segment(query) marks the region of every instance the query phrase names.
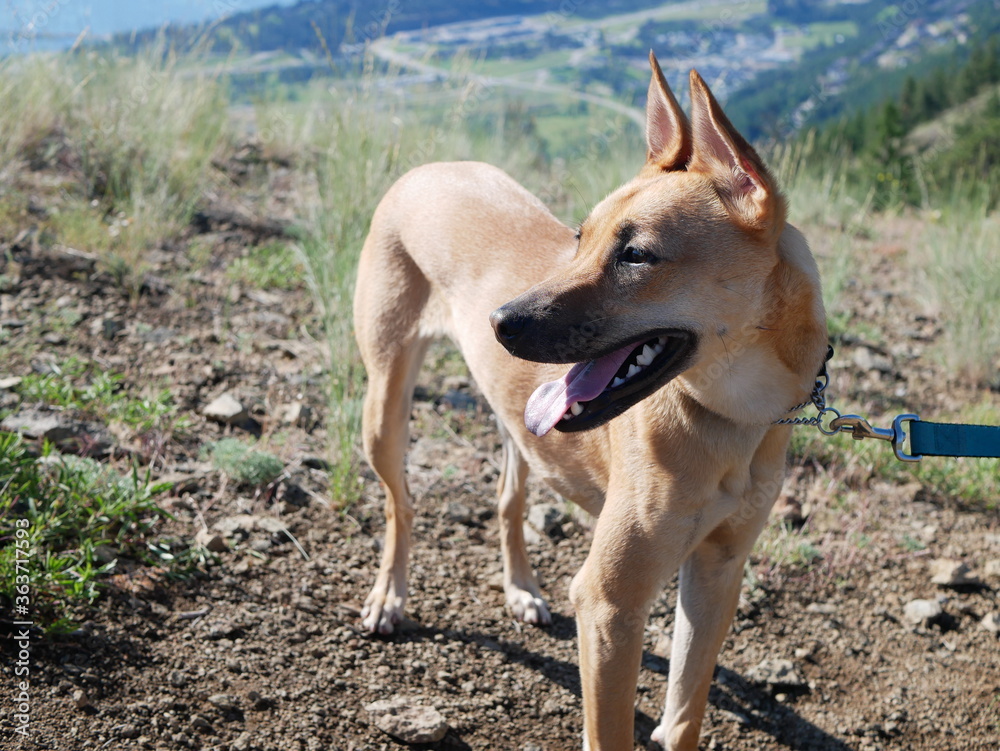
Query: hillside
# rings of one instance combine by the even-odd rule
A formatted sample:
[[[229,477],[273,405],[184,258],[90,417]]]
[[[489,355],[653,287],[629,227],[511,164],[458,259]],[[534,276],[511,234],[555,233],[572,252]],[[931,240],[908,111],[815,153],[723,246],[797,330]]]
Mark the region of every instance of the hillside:
[[[214,51],[230,57],[239,93],[280,82],[298,84],[314,76],[355,76],[363,45],[377,43],[396,65],[403,60],[426,75],[453,76],[455,60],[473,60],[472,72],[518,89],[537,81],[561,90],[615,99],[621,105],[641,104],[645,89],[644,61],[650,49],[657,51],[669,80],[680,81],[695,64],[752,140],[780,139],[804,127],[823,123],[898,92],[905,78],[945,61],[962,61],[971,45],[1000,27],[994,0],[930,0],[912,8],[884,0],[860,2],[821,2],[817,0],[719,0],[713,4],[627,0],[600,4],[518,0],[448,3],[436,0],[363,4],[353,0],[306,0],[288,8],[276,6],[232,15],[214,25],[208,34]],[[201,37],[202,28],[176,27],[167,32],[181,45]],[[117,41],[132,50],[156,39],[153,31]]]

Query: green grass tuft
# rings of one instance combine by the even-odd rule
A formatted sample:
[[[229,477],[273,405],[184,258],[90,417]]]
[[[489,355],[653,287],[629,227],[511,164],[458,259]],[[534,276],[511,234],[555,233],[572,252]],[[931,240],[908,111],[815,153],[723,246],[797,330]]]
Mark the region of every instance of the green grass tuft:
[[[277,480],[284,470],[284,463],[274,454],[253,448],[235,438],[225,438],[208,446],[207,452],[214,466],[232,480],[242,485],[261,487]]]
[[[176,406],[169,390],[163,389],[148,397],[130,395],[126,390],[121,375],[102,371],[93,372],[93,366],[75,357],[71,357],[63,362],[52,366],[51,372],[43,374],[31,373],[25,376],[16,390],[24,402],[40,403],[59,408],[77,410],[104,422],[119,422],[141,432],[165,428],[169,423],[171,428],[178,427],[172,419],[176,414]]]
[[[47,447],[40,457],[32,453],[18,434],[0,432],[0,600],[12,601],[26,592],[30,600],[30,617],[37,624],[51,629],[65,620],[67,612],[75,603],[94,601],[123,558],[180,571],[190,562],[186,553],[175,554],[171,543],[155,539],[156,526],[169,515],[154,501],[169,485],[151,483],[148,474],[142,475],[136,470],[124,475],[93,460],[51,453]]]

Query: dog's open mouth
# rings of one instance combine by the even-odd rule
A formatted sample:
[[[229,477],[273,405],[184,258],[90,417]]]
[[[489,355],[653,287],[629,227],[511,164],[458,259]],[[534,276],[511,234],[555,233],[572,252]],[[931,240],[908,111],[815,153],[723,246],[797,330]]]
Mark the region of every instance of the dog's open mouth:
[[[554,428],[564,432],[585,430],[601,425],[640,401],[684,370],[697,342],[695,336],[688,332],[672,330],[649,335],[596,360],[575,364],[562,379],[541,385],[528,400],[524,417],[527,430],[538,436],[543,436]]]

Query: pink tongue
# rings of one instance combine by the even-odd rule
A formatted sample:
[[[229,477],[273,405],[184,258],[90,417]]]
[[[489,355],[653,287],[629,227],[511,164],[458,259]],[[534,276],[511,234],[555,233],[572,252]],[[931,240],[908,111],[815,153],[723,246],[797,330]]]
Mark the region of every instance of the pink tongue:
[[[597,360],[575,364],[561,380],[541,384],[530,397],[526,406],[524,417],[526,428],[537,436],[542,436],[549,432],[560,420],[574,402],[582,402],[591,400],[603,392],[619,368],[636,346],[634,343]]]

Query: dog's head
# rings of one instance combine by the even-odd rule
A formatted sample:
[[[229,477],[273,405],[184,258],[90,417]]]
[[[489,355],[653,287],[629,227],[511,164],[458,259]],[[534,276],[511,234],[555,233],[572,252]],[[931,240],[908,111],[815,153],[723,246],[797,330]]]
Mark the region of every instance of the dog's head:
[[[652,74],[647,105],[647,160],[637,177],[602,200],[580,226],[575,259],[549,279],[493,312],[491,319],[498,340],[515,356],[533,361],[576,364],[562,380],[541,386],[530,400],[525,414],[527,427],[540,436],[553,427],[569,432],[598,426],[648,396],[683,372],[695,392],[704,369],[758,346],[762,333],[789,325],[786,314],[806,316],[813,327],[822,327],[822,310],[812,289],[806,310],[777,310],[788,303],[787,270],[781,268],[786,205],[775,181],[759,156],[731,124],[699,74],[690,72],[691,121],[684,116],[651,53]],[[813,336],[804,344],[807,363],[791,363],[790,370],[815,367],[822,356],[822,336]],[[816,287],[815,270],[805,246],[794,264],[805,265],[806,286]],[[807,386],[816,370],[805,376]]]

